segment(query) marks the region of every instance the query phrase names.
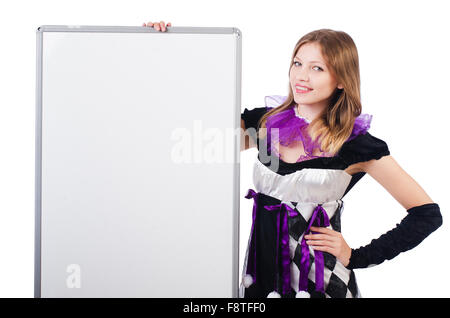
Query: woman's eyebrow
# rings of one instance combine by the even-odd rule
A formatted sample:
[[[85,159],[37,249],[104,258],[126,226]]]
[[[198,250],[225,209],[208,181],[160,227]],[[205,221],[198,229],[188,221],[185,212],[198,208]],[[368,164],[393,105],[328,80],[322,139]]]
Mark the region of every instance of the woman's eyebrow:
[[[310,63],[317,63],[326,64],[320,61],[310,61]],[[299,60],[301,60],[301,59],[297,57],[293,57]]]

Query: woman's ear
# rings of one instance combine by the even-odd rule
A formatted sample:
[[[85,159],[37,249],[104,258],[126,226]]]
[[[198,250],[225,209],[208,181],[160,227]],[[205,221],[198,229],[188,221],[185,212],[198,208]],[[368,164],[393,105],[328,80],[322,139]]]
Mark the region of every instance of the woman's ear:
[[[337,86],[338,89],[343,89],[343,85],[339,84]]]

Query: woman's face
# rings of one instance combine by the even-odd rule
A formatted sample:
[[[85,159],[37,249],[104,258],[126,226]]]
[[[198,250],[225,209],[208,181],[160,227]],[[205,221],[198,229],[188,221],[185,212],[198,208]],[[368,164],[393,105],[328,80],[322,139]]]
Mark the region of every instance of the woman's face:
[[[342,86],[338,84],[331,74],[330,70],[325,63],[324,57],[322,56],[320,44],[314,42],[304,44],[300,47],[294,59],[294,63],[291,68],[290,73],[290,83],[293,93],[295,102],[300,105],[304,104],[305,105],[316,106],[322,109],[328,106],[329,99],[337,88],[342,88]],[[297,86],[301,85],[309,89],[303,90]]]

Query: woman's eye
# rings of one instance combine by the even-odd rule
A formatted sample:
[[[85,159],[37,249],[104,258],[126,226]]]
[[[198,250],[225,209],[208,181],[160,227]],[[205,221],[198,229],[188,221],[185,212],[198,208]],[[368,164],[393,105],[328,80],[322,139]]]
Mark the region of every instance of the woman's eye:
[[[322,68],[318,66],[314,66],[314,68],[316,68],[320,70],[320,71],[324,71],[323,70]],[[301,63],[297,61],[296,62],[295,60],[294,65],[296,65],[296,63],[301,65]]]

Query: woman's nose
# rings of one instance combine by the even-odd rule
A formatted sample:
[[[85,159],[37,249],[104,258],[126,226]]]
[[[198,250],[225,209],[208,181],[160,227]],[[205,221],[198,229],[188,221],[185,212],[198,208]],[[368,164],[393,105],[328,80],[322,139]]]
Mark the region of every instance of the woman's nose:
[[[297,81],[304,80],[304,81],[308,81],[309,79],[309,73],[307,69],[308,68],[300,68],[296,70],[296,72],[295,77]]]

